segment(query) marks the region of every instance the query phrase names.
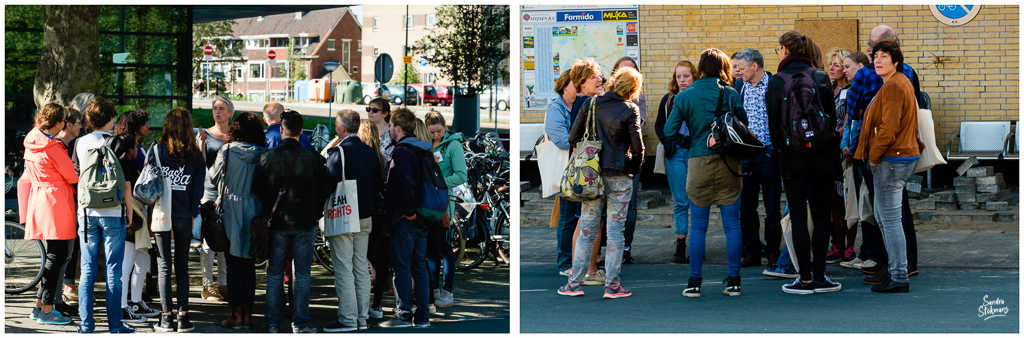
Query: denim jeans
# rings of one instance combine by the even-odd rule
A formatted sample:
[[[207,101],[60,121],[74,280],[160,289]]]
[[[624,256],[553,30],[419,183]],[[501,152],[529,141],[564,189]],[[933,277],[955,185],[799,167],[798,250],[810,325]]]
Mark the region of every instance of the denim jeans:
[[[870,167],[874,177],[874,183],[876,190],[874,198],[874,213],[879,222],[887,255],[888,271],[893,281],[904,283],[909,282],[907,266],[907,242],[903,231],[902,218],[902,191],[915,168],[915,163],[898,163],[881,160],[877,166]]]
[[[674,221],[674,233],[677,235],[684,235],[688,234],[689,226],[689,217],[690,205],[689,200],[686,194],[686,180],[688,169],[688,149],[672,144],[676,149],[672,156],[666,158],[665,168],[668,182],[674,201],[673,217]]]
[[[574,244],[572,240],[573,235],[580,217],[581,207],[580,203],[561,199],[560,204],[559,217],[556,231],[557,233],[557,261],[560,272],[572,268],[573,246]]]
[[[334,266],[334,281],[335,291],[339,301],[337,313],[338,322],[348,326],[366,325],[368,315],[371,278],[367,258],[367,251],[370,233],[372,226],[370,219],[366,218],[360,224],[360,231],[333,236],[327,238],[331,251],[331,259]]]
[[[450,292],[453,292],[455,266],[453,249],[447,240],[447,236],[442,235],[436,238],[428,238],[427,253],[427,261],[429,274],[431,281],[431,289],[436,289],[440,288]],[[432,292],[431,298],[434,297]],[[432,304],[434,299],[431,299]]]
[[[174,303],[173,295],[177,295],[178,311],[188,311],[188,296],[189,292],[188,263],[190,249],[192,226],[192,218],[172,217],[172,231],[154,232],[157,250],[158,282],[160,291],[161,307],[163,312],[172,312]],[[173,254],[171,249],[172,233],[175,243]],[[177,284],[176,294],[172,294],[171,286]],[[175,281],[170,280],[173,273]]]
[[[294,274],[294,290],[291,309],[292,313],[292,328],[296,330],[304,328],[309,325],[311,317],[309,307],[311,280],[311,270],[312,258],[316,236],[316,228],[305,230],[271,230],[269,238],[270,252],[267,280],[266,311],[265,318],[268,325],[279,325],[283,318],[284,298],[284,291],[283,287],[286,262],[286,257],[290,254],[293,260]]]
[[[742,237],[740,229],[740,203],[738,199],[734,204],[726,205],[720,205],[721,218],[726,238],[726,247],[728,262],[728,276],[739,276],[740,264],[742,253]],[[702,266],[705,254],[705,240],[708,227],[710,212],[710,207],[700,207],[695,205],[691,207],[692,215],[691,231],[689,252],[690,256],[690,278],[702,278]]]
[[[740,219],[744,255],[760,257],[763,249],[765,256],[778,256],[782,239],[780,203],[782,190],[781,175],[779,168],[778,152],[770,151],[759,155],[752,159],[742,161],[743,172],[751,174],[743,177],[743,188],[740,201],[741,210]],[[759,233],[760,225],[757,209],[759,205],[759,200],[762,195],[766,214],[764,229],[765,244],[761,242]]]
[[[582,202],[581,227],[575,246],[572,269],[572,274],[568,281],[575,283],[582,283],[589,265],[592,248],[595,237],[599,235],[601,205],[607,200],[607,213],[608,219],[606,223],[608,236],[605,259],[606,287],[619,284],[619,274],[621,266],[624,241],[623,235],[627,211],[633,188],[633,179],[627,176],[603,176],[605,191],[605,196],[591,201]]]
[[[629,203],[623,231],[624,241],[623,251],[630,251],[635,230],[637,215],[637,203],[638,199],[637,197],[640,185],[639,182],[640,176],[640,172],[637,172],[632,179],[632,194]]]
[[[99,248],[102,242],[104,250],[106,278],[106,290],[105,299],[108,327],[111,331],[120,327],[122,316],[120,297],[122,293],[121,279],[125,240],[125,225],[120,217],[93,217],[89,216],[85,225],[77,230],[81,249],[81,275],[79,283],[79,312],[81,320],[78,328],[83,332],[93,332],[95,328],[95,321],[93,316],[94,296],[94,286],[98,271],[99,259]]]
[[[420,226],[418,222],[407,220],[402,218],[396,232],[390,236],[391,266],[394,271],[393,281],[397,300],[395,315],[401,320],[418,324],[429,323],[428,301],[430,296],[429,279],[425,258],[426,254],[428,228]],[[414,301],[418,311],[414,315],[411,310]]]

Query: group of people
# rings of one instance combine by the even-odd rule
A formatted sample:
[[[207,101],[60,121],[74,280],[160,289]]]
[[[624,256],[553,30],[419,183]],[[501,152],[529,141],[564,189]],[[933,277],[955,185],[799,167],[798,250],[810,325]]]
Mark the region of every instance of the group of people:
[[[674,201],[675,263],[690,263],[690,277],[682,296],[700,298],[710,206],[719,206],[726,242],[728,269],[723,293],[732,297],[741,295],[740,267],[761,266],[763,257],[768,259],[763,275],[796,279],[780,288],[787,294],[813,294],[840,291],[843,286],[827,278],[826,263],[862,270],[873,292],[909,292],[909,277],[917,274],[917,246],[905,186],[925,145],[918,140],[917,110],[922,98],[917,74],[905,61],[898,39],[892,27],[881,25],[872,29],[865,54],[834,47],[824,54],[808,35],[793,30],[780,35],[775,51],[780,61],[775,74],[764,69],[764,55],[753,47],[729,56],[717,48],[704,49],[696,65],[686,60],[676,63],[668,91],[659,103],[655,131],[663,148],[664,167]],[[599,199],[581,203],[560,201],[557,235],[559,274],[570,278],[558,291],[560,295],[583,296],[583,285],[605,285],[604,298],[628,297],[632,293],[620,283],[621,263],[631,263],[631,240],[635,219],[636,188],[645,149],[642,133],[646,106],[641,97],[643,79],[637,61],[624,56],[605,82],[599,65],[591,60],[579,61],[555,82],[558,95],[548,105],[545,128],[548,138],[561,149],[569,150],[584,137],[588,121],[601,142],[600,165],[605,192]],[[765,150],[742,160],[713,150],[712,121],[728,112],[745,126]],[[848,226],[844,201],[858,198],[844,193],[844,169],[852,168],[854,184],[867,186],[876,221],[859,221],[863,239],[859,256],[855,247],[857,221]],[[783,235],[781,223],[784,213],[790,214],[793,260],[787,250],[779,251]],[[602,231],[608,236],[603,271],[597,268]],[[765,211],[765,242],[761,242],[758,208],[762,199]],[[780,201],[784,186],[787,200],[784,212]],[[814,222],[813,230],[809,230],[808,217]]]
[[[393,111],[385,98],[373,99],[366,108],[367,120],[349,108],[335,113],[336,137],[318,154],[303,133],[303,116],[274,102],[265,105],[262,116],[249,112],[235,113],[232,101],[220,95],[213,100],[213,127],[194,129],[192,112],[180,107],[167,112],[159,139],[147,149],[140,142],[149,132],[149,112],[135,109],[119,115],[111,101],[83,92],[66,107],[52,102],[43,106],[35,116],[34,127],[25,138],[25,172],[22,179],[28,181],[25,240],[45,240],[46,252],[41,284],[30,318],[41,324],[69,324],[73,320],[53,307],[62,280],[64,302],[78,301],[79,333],[94,332],[93,295],[100,253],[105,257],[107,323],[111,333],[135,333],[127,323],[143,323],[156,316],[155,332],[188,332],[196,329],[189,319],[189,250],[202,246],[203,299],[227,300],[231,313],[220,325],[235,330],[253,330],[252,310],[256,293],[256,259],[250,255],[252,221],[256,216],[269,218],[265,319],[266,332],[277,333],[282,326],[286,279],[294,284],[291,307],[293,333],[317,332],[310,320],[309,304],[313,251],[320,220],[338,182],[354,179],[358,198],[358,231],[329,236],[338,305],[337,320],[322,329],[327,332],[366,330],[368,318],[383,318],[382,297],[393,285],[397,301],[393,317],[380,325],[386,327],[427,327],[436,307],[450,306],[454,300],[454,256],[450,244],[437,234],[446,228],[422,218],[417,210],[421,196],[421,159],[435,158],[449,188],[467,181],[461,135],[448,131],[443,115],[433,111],[421,119],[404,107]],[[204,208],[220,215],[230,249],[214,253],[205,239],[195,243],[193,224]],[[170,195],[162,194],[154,205],[133,197],[133,190],[148,169],[169,183]],[[142,299],[151,253],[155,254],[160,310],[151,309]],[[219,288],[213,288],[213,260],[217,260]],[[81,266],[81,275],[75,292],[75,266]],[[376,280],[371,281],[370,264],[376,269]],[[123,180],[124,186],[99,183]],[[96,199],[109,191],[116,197]],[[93,130],[85,135],[83,123]]]

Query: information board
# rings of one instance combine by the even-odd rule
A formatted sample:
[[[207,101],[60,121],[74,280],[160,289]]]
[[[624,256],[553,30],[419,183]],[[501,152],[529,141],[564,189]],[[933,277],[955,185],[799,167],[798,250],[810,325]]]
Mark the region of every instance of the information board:
[[[620,58],[627,55],[640,61],[638,11],[636,6],[523,6],[521,22],[522,40],[520,47],[522,51],[524,110],[545,110],[549,101],[558,95],[555,91],[555,83],[563,71],[568,71],[577,61],[591,59],[599,64],[604,75],[609,77],[614,63]]]

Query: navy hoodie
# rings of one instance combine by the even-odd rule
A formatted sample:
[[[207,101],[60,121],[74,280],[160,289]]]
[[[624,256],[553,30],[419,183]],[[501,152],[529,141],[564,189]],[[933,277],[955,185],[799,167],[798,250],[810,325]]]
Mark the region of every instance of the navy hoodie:
[[[408,135],[397,142],[391,154],[386,181],[385,198],[385,212],[388,228],[393,235],[402,220],[402,216],[410,216],[417,215],[416,208],[419,204],[421,187],[422,183],[420,179],[420,155],[418,151],[430,152],[431,144],[420,140],[414,136]],[[423,222],[422,216],[417,216],[416,225],[422,226]]]
[[[196,217],[199,213],[200,201],[203,195],[206,172],[205,162],[197,149],[195,163],[186,163],[170,155],[167,147],[163,144],[159,144],[154,148],[158,151],[151,151],[146,158],[146,164],[155,163],[155,155],[159,154],[162,167],[162,172],[170,178],[172,194],[172,217]]]

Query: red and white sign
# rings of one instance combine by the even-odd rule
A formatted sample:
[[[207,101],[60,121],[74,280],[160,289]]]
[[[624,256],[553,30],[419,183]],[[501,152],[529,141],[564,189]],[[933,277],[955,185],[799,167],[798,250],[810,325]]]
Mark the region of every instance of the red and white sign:
[[[211,55],[213,51],[213,49],[211,46],[207,45],[204,48],[204,54],[207,55]]]
[[[273,60],[276,58],[276,54],[273,50],[269,50],[267,54],[268,59]]]

